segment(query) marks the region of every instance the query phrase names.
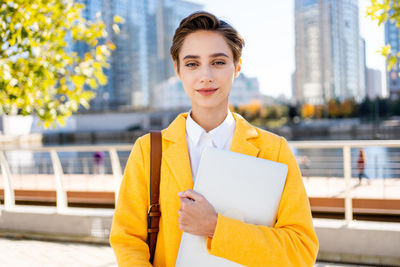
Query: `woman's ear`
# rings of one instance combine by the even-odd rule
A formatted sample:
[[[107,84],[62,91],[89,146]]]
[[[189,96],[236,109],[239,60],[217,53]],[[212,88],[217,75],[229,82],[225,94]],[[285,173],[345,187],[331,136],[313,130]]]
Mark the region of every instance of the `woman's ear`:
[[[236,79],[239,75],[241,70],[242,61],[241,57],[236,65],[235,72],[235,77]]]
[[[174,62],[174,70],[179,79],[181,79],[178,67],[178,64],[176,60]]]

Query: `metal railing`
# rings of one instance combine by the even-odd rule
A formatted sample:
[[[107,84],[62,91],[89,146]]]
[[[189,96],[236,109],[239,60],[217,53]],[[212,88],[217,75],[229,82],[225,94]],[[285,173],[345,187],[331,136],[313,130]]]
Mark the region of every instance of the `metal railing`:
[[[90,152],[103,151],[108,153],[108,157],[110,169],[109,171],[112,175],[114,185],[115,201],[117,200],[119,188],[122,177],[122,171],[124,163],[121,163],[119,152],[128,152],[132,149],[132,145],[123,144],[119,145],[111,144],[113,145],[88,145],[66,146],[38,147],[0,148],[0,162],[3,180],[4,194],[4,209],[12,209],[15,205],[15,200],[14,189],[12,185],[12,178],[13,174],[10,170],[10,160],[7,159],[7,153],[18,151],[29,151],[33,153],[42,153],[47,154],[48,158],[41,159],[41,169],[46,171],[53,170],[56,193],[56,201],[57,211],[61,213],[67,206],[67,192],[63,178],[66,171],[72,174],[75,165],[74,161],[70,159],[61,161],[59,154],[65,152],[86,153]],[[330,155],[321,157],[320,161],[321,169],[328,163],[335,163],[334,169],[328,171],[338,172],[344,177],[345,189],[345,220],[349,222],[353,219],[351,188],[352,169],[354,169],[354,164],[352,165],[351,149],[365,148],[367,147],[400,148],[400,140],[364,141],[295,141],[289,142],[289,145],[296,150],[300,150],[304,149],[308,151],[319,149],[332,149],[340,152],[340,157]],[[394,168],[393,172],[398,178],[397,172],[400,171],[400,153],[396,152],[395,161],[387,163]],[[90,158],[86,157],[80,157],[77,161],[82,161],[78,170],[87,173]],[[52,166],[46,166],[49,162]],[[314,166],[308,167],[312,169]],[[29,170],[28,173],[33,170]]]
[[[12,176],[9,165],[6,158],[6,153],[13,151],[24,151],[28,150],[32,152],[44,152],[50,154],[56,187],[56,204],[58,212],[63,212],[67,206],[67,196],[65,188],[64,189],[63,178],[64,172],[57,152],[85,152],[108,151],[111,161],[112,173],[114,180],[115,201],[117,200],[119,188],[122,178],[122,169],[117,151],[129,151],[132,149],[132,145],[116,145],[94,145],[90,146],[86,145],[82,146],[63,146],[41,147],[31,147],[9,148],[0,148],[0,160],[3,180],[4,182],[4,203],[5,209],[12,209],[15,205],[15,199],[14,190],[12,186]]]
[[[348,223],[353,220],[352,197],[350,193],[351,191],[351,180],[352,176],[351,159],[351,148],[377,147],[396,148],[400,148],[400,140],[370,140],[366,141],[362,140],[342,140],[338,141],[294,141],[289,143],[291,147],[299,149],[342,149],[343,159],[343,164],[345,187],[345,219]]]

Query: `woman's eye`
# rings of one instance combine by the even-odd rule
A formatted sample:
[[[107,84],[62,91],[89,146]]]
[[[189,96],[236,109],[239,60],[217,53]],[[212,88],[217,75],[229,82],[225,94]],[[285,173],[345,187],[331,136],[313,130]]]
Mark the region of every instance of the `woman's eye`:
[[[192,62],[188,62],[190,63],[186,63],[185,66],[188,67],[192,67],[190,68],[195,67],[199,64]]]
[[[216,61],[212,63],[215,65],[225,65],[225,62],[223,61]]]

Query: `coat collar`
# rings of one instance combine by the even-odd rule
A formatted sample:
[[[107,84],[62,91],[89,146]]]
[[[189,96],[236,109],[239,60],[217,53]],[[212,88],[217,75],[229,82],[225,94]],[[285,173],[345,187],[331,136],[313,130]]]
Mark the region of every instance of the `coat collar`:
[[[257,157],[259,153],[260,149],[248,140],[250,140],[258,137],[258,133],[257,129],[246,121],[243,117],[236,113],[233,113],[234,117],[236,121],[236,125],[230,151]]]
[[[168,142],[163,147],[163,157],[171,170],[180,187],[181,191],[193,188],[193,181],[190,166],[191,166],[189,157],[188,148],[186,140],[186,119],[189,113],[180,113],[177,117],[169,126],[169,127],[162,131],[162,138]],[[236,123],[232,144],[230,150],[239,153],[257,157],[260,149],[247,140],[258,137],[258,133],[255,127],[251,125],[242,117],[238,114],[232,113]]]

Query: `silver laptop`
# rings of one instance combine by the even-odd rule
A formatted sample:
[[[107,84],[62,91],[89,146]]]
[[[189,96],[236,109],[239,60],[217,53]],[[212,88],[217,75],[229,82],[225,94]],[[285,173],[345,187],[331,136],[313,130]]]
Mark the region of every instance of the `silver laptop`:
[[[272,226],[275,224],[276,216],[286,179],[288,169],[287,165],[280,163],[250,156],[229,151],[208,147],[203,152],[201,157],[194,187],[194,190],[202,194],[213,205],[217,212],[231,218],[237,219],[247,223],[258,225]],[[238,264],[209,254],[206,248],[206,238],[185,233],[183,233],[177,259],[176,266],[180,267],[213,266],[242,266]]]

